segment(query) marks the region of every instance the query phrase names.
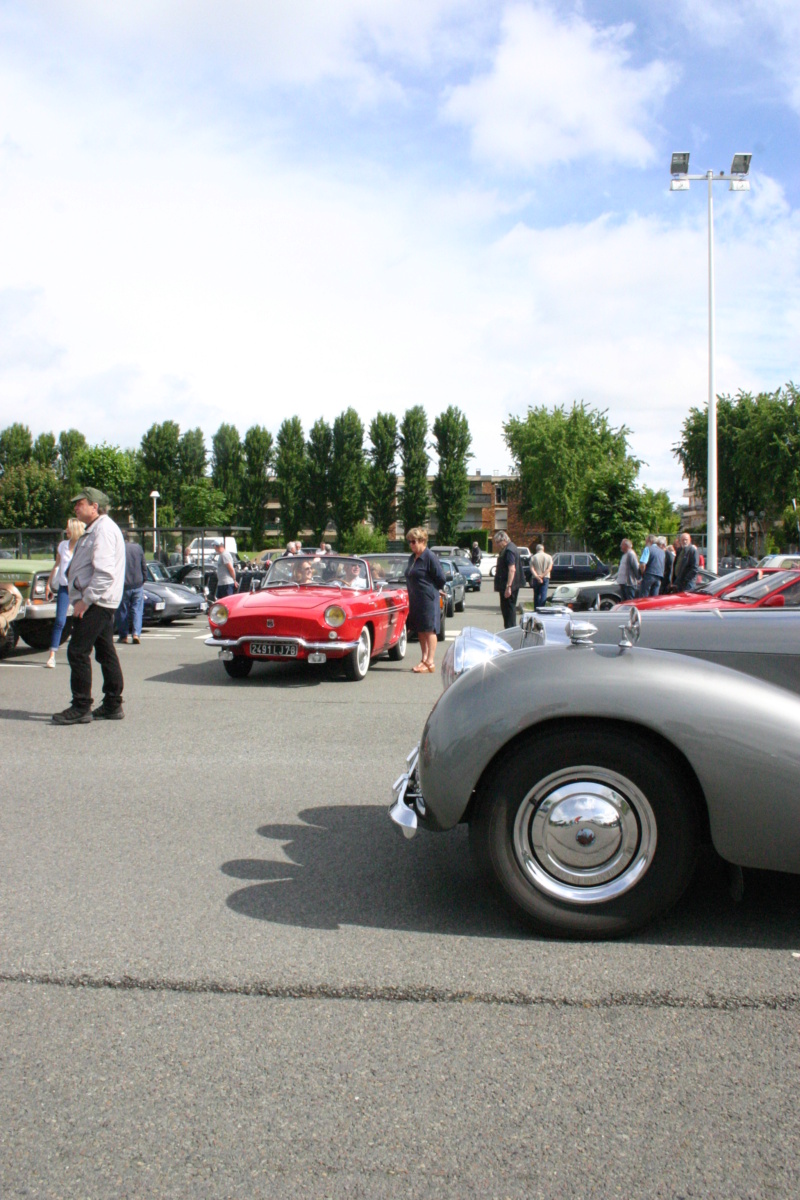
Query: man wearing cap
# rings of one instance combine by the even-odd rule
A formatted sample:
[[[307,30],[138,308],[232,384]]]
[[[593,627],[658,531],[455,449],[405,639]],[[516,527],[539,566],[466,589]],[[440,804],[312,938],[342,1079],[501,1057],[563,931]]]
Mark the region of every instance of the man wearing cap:
[[[114,617],[122,596],[125,578],[125,549],[121,531],[107,514],[109,499],[101,490],[89,487],[82,490],[71,500],[77,519],[84,522],[87,529],[78,542],[68,572],[69,599],[73,607],[74,622],[67,655],[71,671],[72,706],[51,718],[57,726],[92,722],[93,718],[122,719],[123,678],[114,643]],[[102,671],[104,699],[98,708],[92,711],[92,682],[91,653],[93,649]]]
[[[218,536],[215,540],[215,547],[217,551],[216,569],[217,579],[216,598],[221,599],[233,594],[236,589],[236,578],[232,555],[225,547],[224,538]]]

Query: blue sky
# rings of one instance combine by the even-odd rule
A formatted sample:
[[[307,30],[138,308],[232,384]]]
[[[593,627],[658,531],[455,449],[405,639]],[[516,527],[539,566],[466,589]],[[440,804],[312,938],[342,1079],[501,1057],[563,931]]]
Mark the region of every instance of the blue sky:
[[[474,435],[474,466],[488,472],[509,467],[501,422],[533,405],[588,401],[631,429],[631,447],[645,462],[641,480],[681,498],[681,474],[671,451],[689,408],[707,396],[706,187],[670,195],[667,171],[672,150],[690,150],[693,171],[728,170],[734,151],[753,152],[751,193],[715,189],[718,391],[773,389],[800,376],[800,7],[795,0],[670,0],[551,3],[468,0],[76,0],[0,2],[0,209],[4,241],[0,264],[0,424],[22,418],[35,432],[79,426],[91,440],[135,446],[150,423],[170,418],[212,434],[222,420],[277,429],[284,416],[298,413],[306,427],[353,404],[364,419],[422,402],[432,418],[450,403],[464,409]]]

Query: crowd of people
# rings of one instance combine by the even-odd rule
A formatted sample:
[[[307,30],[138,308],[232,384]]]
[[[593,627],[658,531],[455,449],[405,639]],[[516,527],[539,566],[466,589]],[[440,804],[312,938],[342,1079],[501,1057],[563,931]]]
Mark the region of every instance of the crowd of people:
[[[702,564],[701,557],[688,532],[684,532],[670,545],[665,536],[649,534],[640,555],[636,555],[630,539],[623,538],[620,545],[621,556],[617,572],[617,580],[624,600],[690,590],[693,585]]]

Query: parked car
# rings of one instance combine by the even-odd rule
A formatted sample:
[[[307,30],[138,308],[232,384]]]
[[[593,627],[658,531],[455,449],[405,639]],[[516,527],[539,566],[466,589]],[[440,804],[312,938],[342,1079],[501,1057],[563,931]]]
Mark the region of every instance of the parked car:
[[[151,590],[151,586],[148,582],[144,587],[143,625],[150,625],[157,624],[162,621],[166,603],[164,599]]]
[[[481,571],[479,566],[472,563],[471,559],[467,558],[454,556],[452,560],[455,566],[465,579],[465,583],[466,591],[480,591],[482,579]]]
[[[452,559],[442,558],[440,562],[445,576],[446,617],[453,617],[455,612],[463,612],[465,607],[466,580],[456,566]]]
[[[753,556],[725,556],[719,559],[718,566],[718,574],[723,575],[743,568],[754,567],[758,567],[758,560]]]
[[[602,580],[556,586],[548,596],[548,603],[558,606],[567,606],[577,612],[591,609],[608,610],[622,602],[622,593],[615,572]],[[692,590],[707,586],[717,578],[713,573],[704,568],[699,568]]]
[[[168,570],[159,562],[146,562],[147,587],[149,591],[164,600],[165,604],[161,617],[162,623],[170,623],[176,619],[189,619],[206,612],[208,606],[203,594],[197,590],[175,581],[170,575]]]
[[[730,592],[724,598],[713,598],[708,605],[718,608],[736,608],[744,606],[755,608],[800,608],[800,569],[793,569],[769,574],[760,580],[749,583]]]
[[[758,562],[758,567],[768,567],[780,569],[785,569],[800,568],[800,555],[794,554],[771,554],[761,558]]]
[[[187,562],[196,563],[207,563],[215,560],[217,553],[216,542],[219,535],[212,534],[205,537],[196,537],[189,544],[186,554]],[[233,555],[237,555],[238,551],[236,539],[231,536],[225,536],[224,541],[226,550],[230,551]]]
[[[532,573],[531,564],[532,556],[530,548],[526,546],[518,546],[518,551],[520,556],[525,586],[532,586]]]
[[[630,602],[643,611],[669,607],[684,607],[703,604],[716,599],[722,599],[750,582],[757,582],[763,577],[779,573],[775,569],[751,567],[742,568],[714,578],[692,591],[667,593],[662,595],[636,599]]]
[[[10,583],[17,587],[23,597],[23,606],[14,622],[16,635],[34,650],[41,650],[49,648],[56,611],[56,599],[48,600],[46,592],[48,580],[52,571],[54,559],[0,559],[0,583]],[[62,641],[68,640],[72,624],[72,610],[70,605]]]
[[[570,583],[608,578],[611,569],[599,559],[594,553],[584,552],[558,552],[553,557],[553,566],[551,571],[550,584],[551,588],[557,583]]]
[[[590,622],[526,613],[524,625],[499,636],[468,628],[447,649],[442,668],[444,688],[393,791],[391,818],[407,837],[419,830],[443,831],[467,821],[473,851],[506,900],[541,933],[588,938],[621,936],[650,922],[679,899],[693,875],[700,845],[707,841],[731,865],[800,873],[800,614],[793,611],[712,611],[705,607],[645,614],[629,608],[627,626],[619,631],[619,613],[599,614]]]
[[[357,682],[365,677],[373,659],[385,654],[395,662],[403,659],[406,649],[407,590],[399,587],[377,586],[369,563],[365,559],[331,555],[317,560],[293,555],[274,562],[260,591],[230,596],[213,604],[209,612],[210,635],[205,644],[218,648],[226,672],[234,678],[245,678],[256,661],[305,661],[313,665],[340,660],[349,679]]]
[[[405,572],[409,558],[408,554],[388,553],[371,553],[363,556],[370,565],[375,585],[379,590],[384,587],[399,587],[407,591]],[[447,597],[444,590],[440,594],[440,625],[437,641],[442,642],[446,639]],[[417,637],[415,632],[408,630],[408,640],[416,641]]]

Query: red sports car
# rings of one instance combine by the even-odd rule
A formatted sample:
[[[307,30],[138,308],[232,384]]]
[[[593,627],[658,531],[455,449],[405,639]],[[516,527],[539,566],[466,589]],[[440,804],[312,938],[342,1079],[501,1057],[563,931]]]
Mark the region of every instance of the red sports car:
[[[700,602],[706,608],[740,609],[744,606],[769,608],[776,607],[800,608],[800,570],[769,571],[764,569],[757,569],[754,575],[763,577],[740,583],[732,589],[724,589],[724,594],[702,596],[698,593],[681,593],[620,603],[614,608],[628,608],[632,606],[639,608],[674,607],[696,607]],[[725,576],[713,582],[718,584],[730,577]]]
[[[384,654],[397,662],[406,655],[408,598],[406,590],[385,585],[381,579],[374,579],[368,563],[362,558],[327,555],[319,557],[288,556],[275,560],[259,590],[227,597],[213,604],[208,615],[212,635],[205,644],[218,647],[225,671],[235,679],[249,675],[254,662],[301,660],[314,664],[340,659],[349,680],[363,680],[373,659]]]
[[[757,582],[764,576],[777,574],[777,569],[767,569],[754,567],[739,569],[717,577],[698,589],[690,592],[678,592],[649,597],[638,598],[624,603],[618,607],[628,607],[632,605],[643,610],[693,606],[724,598],[730,593],[752,582]]]

